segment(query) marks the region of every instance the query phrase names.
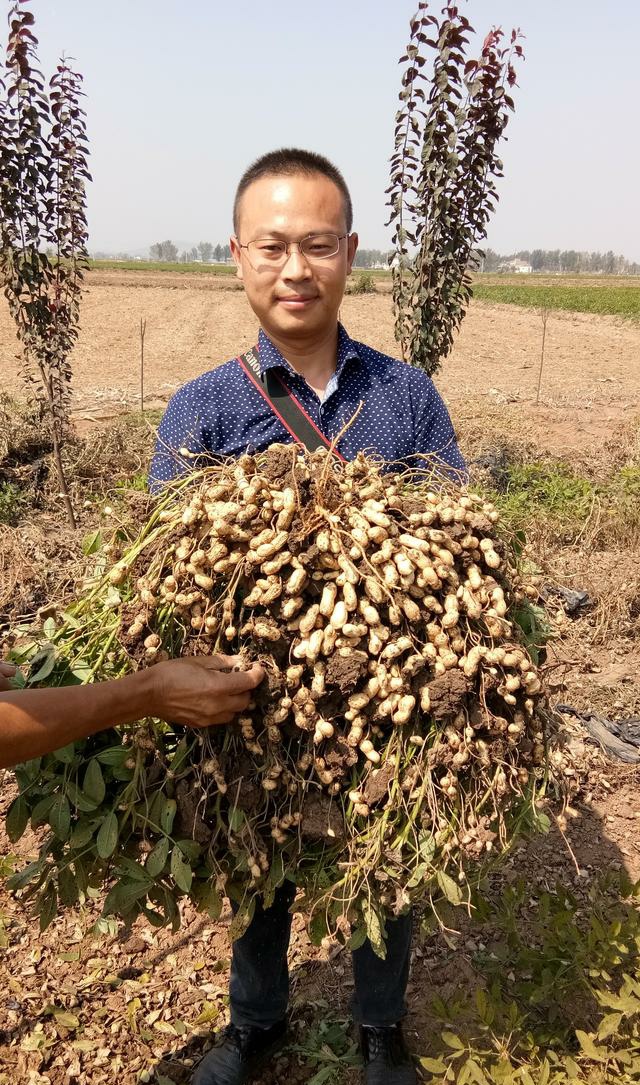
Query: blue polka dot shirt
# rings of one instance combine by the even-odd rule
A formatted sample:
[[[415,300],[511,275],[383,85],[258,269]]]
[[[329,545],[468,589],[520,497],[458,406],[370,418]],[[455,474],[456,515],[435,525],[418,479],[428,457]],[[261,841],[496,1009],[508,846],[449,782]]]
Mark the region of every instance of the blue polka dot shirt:
[[[258,342],[261,371],[274,366],[317,426],[329,440],[333,440],[363,406],[338,443],[338,450],[347,461],[362,450],[398,465],[418,467],[426,462],[419,457],[426,455],[450,476],[465,477],[465,468],[448,412],[431,379],[421,370],[387,356],[351,339],[339,324],[337,364],[322,399],[289,364],[261,329]],[[262,451],[274,442],[292,443],[293,438],[234,358],[188,383],[172,396],[159,428],[156,448],[150,471],[150,489],[157,493],[164,483],[217,457],[238,457],[245,452]],[[191,455],[186,458],[180,450],[187,449]]]

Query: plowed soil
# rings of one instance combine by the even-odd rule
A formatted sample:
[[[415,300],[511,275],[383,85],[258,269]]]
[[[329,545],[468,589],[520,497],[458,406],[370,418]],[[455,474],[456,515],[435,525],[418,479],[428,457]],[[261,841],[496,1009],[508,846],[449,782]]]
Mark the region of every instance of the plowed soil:
[[[541,317],[533,310],[473,302],[438,382],[455,420],[478,415],[488,407],[498,410],[504,425],[513,425],[521,435],[542,436],[549,451],[581,450],[609,435],[613,426],[640,410],[640,325],[613,317],[553,312],[547,323],[544,370],[539,407],[535,407],[542,332]],[[140,319],[145,319],[145,405],[161,407],[182,383],[246,350],[256,339],[256,322],[238,282],[231,276],[135,272],[90,272],[82,308],[82,330],[73,358],[76,418],[86,423],[139,404],[140,372]],[[396,357],[390,294],[383,284],[376,294],[345,297],[340,316],[351,336]],[[0,306],[0,353],[5,391],[21,392],[13,326],[4,301]]]

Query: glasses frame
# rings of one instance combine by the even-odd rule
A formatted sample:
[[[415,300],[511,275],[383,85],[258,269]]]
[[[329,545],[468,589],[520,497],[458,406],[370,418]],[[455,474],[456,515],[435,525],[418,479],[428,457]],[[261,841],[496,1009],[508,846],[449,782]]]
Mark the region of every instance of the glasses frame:
[[[281,239],[268,236],[257,238],[246,244],[242,244],[238,241],[239,249],[247,249],[247,258],[252,268],[256,269],[251,261],[249,247],[261,241],[271,240],[285,246],[280,259],[276,260],[264,259],[261,264],[266,267],[284,267],[291,254],[291,246],[297,246],[298,253],[308,262],[313,263],[323,260],[331,259],[339,253],[341,240],[351,237],[350,233],[335,235],[330,230],[317,233],[310,233],[298,241],[291,241],[287,242]],[[338,243],[336,251],[326,256],[308,256],[300,247],[305,241],[326,235],[335,236]]]

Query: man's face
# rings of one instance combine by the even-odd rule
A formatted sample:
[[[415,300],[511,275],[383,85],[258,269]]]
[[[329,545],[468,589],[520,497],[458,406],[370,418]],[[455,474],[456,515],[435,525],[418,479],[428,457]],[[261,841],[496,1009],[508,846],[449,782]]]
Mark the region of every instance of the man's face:
[[[357,235],[352,234],[340,240],[338,252],[330,258],[309,260],[294,247],[283,262],[276,266],[264,266],[241,245],[264,238],[273,238],[296,243],[311,234],[331,233],[338,236],[347,234],[342,194],[335,184],[321,174],[264,177],[251,184],[242,196],[239,212],[238,236],[231,238],[231,251],[250,304],[264,330],[270,338],[294,345],[311,345],[328,334],[335,326],[346,282],[357,247]]]

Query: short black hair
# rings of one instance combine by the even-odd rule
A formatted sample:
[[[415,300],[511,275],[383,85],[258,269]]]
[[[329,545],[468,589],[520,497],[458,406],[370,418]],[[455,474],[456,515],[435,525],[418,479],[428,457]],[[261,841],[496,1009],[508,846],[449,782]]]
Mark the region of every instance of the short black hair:
[[[264,176],[286,176],[319,174],[331,180],[341,192],[343,198],[347,232],[351,232],[353,217],[352,201],[347,185],[341,172],[325,157],[317,153],[295,148],[282,148],[267,153],[258,158],[242,175],[236,191],[233,209],[233,218],[234,232],[238,233],[239,211],[240,201],[245,191],[253,183]]]

